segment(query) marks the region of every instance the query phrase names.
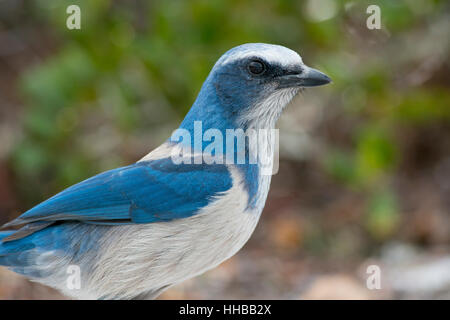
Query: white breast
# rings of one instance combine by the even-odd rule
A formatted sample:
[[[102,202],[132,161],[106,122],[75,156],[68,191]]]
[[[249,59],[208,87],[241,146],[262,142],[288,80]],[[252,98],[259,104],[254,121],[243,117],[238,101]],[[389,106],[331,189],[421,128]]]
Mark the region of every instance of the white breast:
[[[204,272],[216,266],[233,255],[246,243],[253,231],[259,219],[260,212],[246,212],[248,197],[241,176],[236,169],[231,169],[233,181],[233,187],[196,215],[191,217],[172,221],[138,225],[122,226],[111,228],[105,239],[101,249],[103,253],[100,257],[93,274],[89,275],[85,289],[77,292],[77,297],[102,298],[131,298],[146,291],[157,290],[162,287],[175,284]]]
[[[271,175],[260,175],[255,208],[248,210],[248,193],[241,173],[232,164],[229,168],[233,181],[232,188],[220,195],[210,204],[194,216],[167,222],[112,227],[103,238],[100,249],[101,254],[95,266],[94,271],[84,283],[86,287],[77,292],[77,298],[118,298],[123,299],[132,298],[148,291],[156,291],[200,274],[216,266],[236,253],[247,241],[256,227],[269,190]],[[140,161],[153,160],[167,156],[175,145],[163,144]],[[273,155],[274,141],[270,139],[261,145],[268,147],[265,152]]]

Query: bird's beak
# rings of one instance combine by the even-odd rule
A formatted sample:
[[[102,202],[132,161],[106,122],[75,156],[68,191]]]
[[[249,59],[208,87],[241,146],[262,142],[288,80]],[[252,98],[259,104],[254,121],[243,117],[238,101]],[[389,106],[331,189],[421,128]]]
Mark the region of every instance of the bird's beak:
[[[315,69],[305,66],[303,66],[301,73],[295,74],[291,74],[285,75],[278,77],[279,84],[278,88],[280,89],[282,88],[305,87],[311,87],[324,85],[330,83],[331,79],[325,74]]]

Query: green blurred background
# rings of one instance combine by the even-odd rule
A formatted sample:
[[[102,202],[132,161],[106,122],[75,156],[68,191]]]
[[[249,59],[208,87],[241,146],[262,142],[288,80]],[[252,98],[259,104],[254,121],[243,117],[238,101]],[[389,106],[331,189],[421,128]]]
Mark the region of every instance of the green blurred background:
[[[450,68],[450,2],[437,0],[371,1],[318,0],[236,1],[215,0],[189,1],[25,1],[2,0],[0,4],[0,224],[5,222],[64,188],[99,172],[134,162],[165,140],[187,112],[214,62],[229,48],[248,42],[263,42],[283,45],[299,52],[306,63],[327,73],[334,81],[332,85],[307,91],[295,100],[280,120],[280,171],[273,179],[272,188],[260,224],[251,240],[239,254],[213,271],[169,290],[162,298],[413,298],[450,298]],[[0,298],[58,298],[56,293],[18,278],[0,268]],[[438,264],[443,271],[438,289],[397,283],[396,279],[409,270],[427,270]],[[382,290],[366,290],[365,266],[373,263],[382,266]],[[381,7],[381,30],[369,30],[366,26],[367,8],[371,3]],[[81,30],[68,30],[66,7],[75,3],[81,7]]]

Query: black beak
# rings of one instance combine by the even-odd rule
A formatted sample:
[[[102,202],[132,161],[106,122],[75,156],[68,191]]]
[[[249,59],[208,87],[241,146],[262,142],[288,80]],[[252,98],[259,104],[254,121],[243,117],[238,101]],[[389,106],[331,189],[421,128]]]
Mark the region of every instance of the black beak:
[[[311,87],[324,85],[330,83],[331,79],[325,74],[315,69],[308,67],[304,66],[301,73],[295,74],[291,74],[285,75],[278,77],[279,84],[278,88],[280,89],[282,88],[305,87]]]

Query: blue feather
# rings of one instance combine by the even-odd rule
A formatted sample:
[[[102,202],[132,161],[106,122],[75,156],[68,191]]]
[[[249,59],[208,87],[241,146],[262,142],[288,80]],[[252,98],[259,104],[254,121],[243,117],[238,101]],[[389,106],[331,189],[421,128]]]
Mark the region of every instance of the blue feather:
[[[1,242],[5,237],[13,235],[15,231],[8,231],[0,232],[0,265],[9,267],[13,271],[34,278],[44,278],[52,275],[52,273],[58,271],[58,265],[51,267],[51,264],[58,261],[63,262],[63,257],[69,257],[75,261],[80,261],[87,258],[95,256],[97,253],[99,240],[109,228],[81,223],[67,223],[55,224],[34,233],[26,237],[18,239],[14,241]],[[85,263],[82,268],[88,273],[89,269],[94,266],[89,263]],[[83,237],[83,241],[79,240]]]
[[[158,160],[143,162],[105,172],[70,187],[26,212],[8,225],[15,225],[29,223],[37,221],[63,221],[72,220],[98,224],[114,224],[147,223],[170,220],[188,217],[197,213],[199,209],[207,205],[217,195],[232,187],[232,179],[228,170],[225,165],[187,164],[174,164],[170,157]]]

